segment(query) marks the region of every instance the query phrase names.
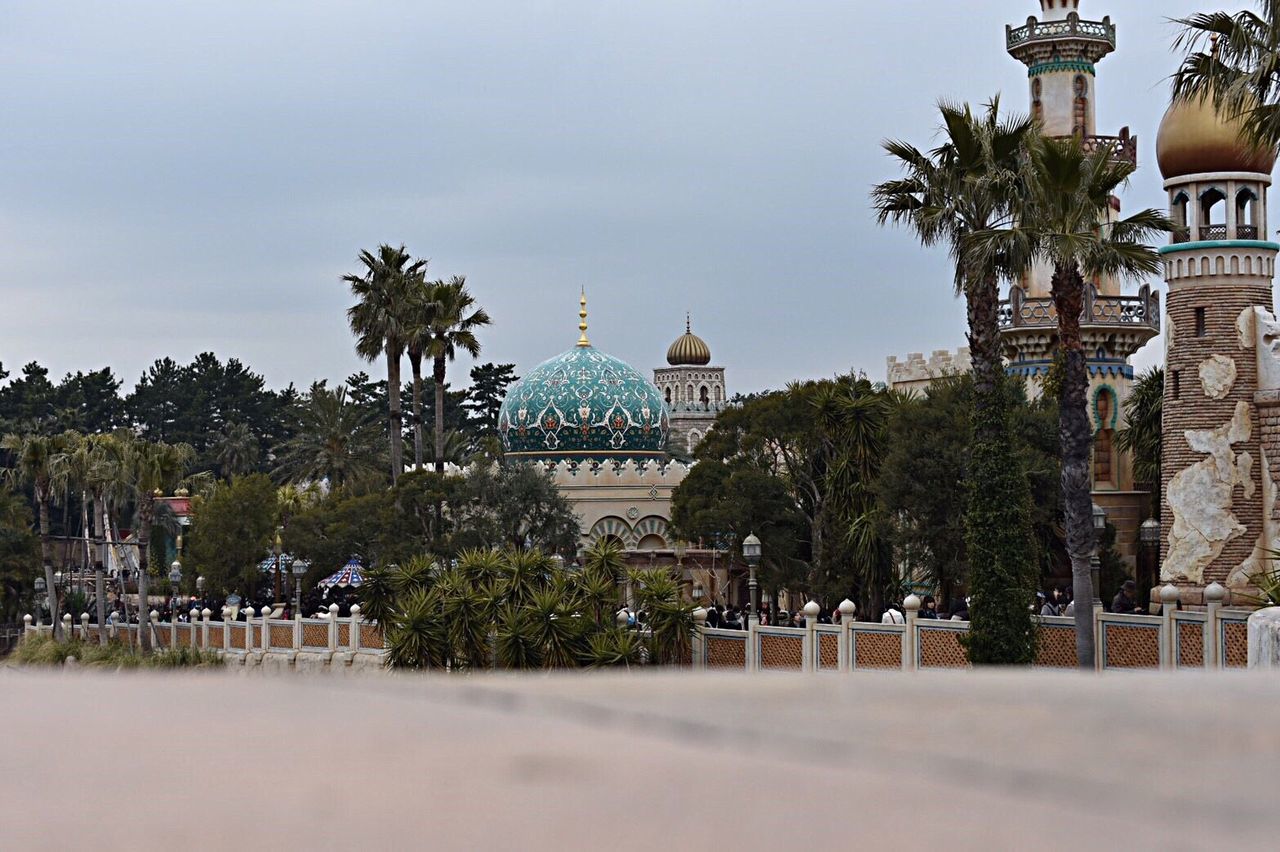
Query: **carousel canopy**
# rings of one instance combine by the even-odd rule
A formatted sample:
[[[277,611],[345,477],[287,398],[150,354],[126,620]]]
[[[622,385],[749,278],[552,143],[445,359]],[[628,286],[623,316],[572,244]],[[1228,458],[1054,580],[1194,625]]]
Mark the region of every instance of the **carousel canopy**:
[[[279,559],[279,568],[284,575],[293,573],[295,562],[300,570],[299,573],[303,573],[310,568],[310,564],[305,560],[290,554],[280,554]],[[277,558],[273,553],[261,561],[258,566],[261,573],[272,574],[276,570]]]
[[[357,587],[363,583],[363,566],[357,558],[352,557],[342,568],[319,583],[320,586],[327,588],[352,586]]]

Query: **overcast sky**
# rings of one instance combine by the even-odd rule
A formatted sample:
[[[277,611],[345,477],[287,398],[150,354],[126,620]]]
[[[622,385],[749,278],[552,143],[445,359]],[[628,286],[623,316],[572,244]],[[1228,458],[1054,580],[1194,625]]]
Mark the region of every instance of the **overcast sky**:
[[[688,310],[734,393],[857,368],[882,380],[886,355],[963,346],[964,312],[951,293],[945,254],[919,249],[907,233],[877,228],[866,203],[869,187],[895,173],[878,142],[894,135],[924,146],[934,140],[938,97],[979,101],[1002,91],[1007,106],[1026,111],[1026,69],[1004,52],[1004,27],[1040,12],[1035,0],[725,1],[359,2],[74,2],[0,0],[0,361],[10,371],[35,358],[55,373],[111,365],[129,387],[157,356],[186,360],[203,349],[243,359],[276,387],[360,370],[343,314],[351,299],[341,282],[362,247],[404,242],[438,278],[462,273],[494,318],[481,360],[517,362],[520,372],[574,344],[578,288],[587,288],[592,342],[644,370],[660,365]],[[1165,205],[1154,157],[1155,132],[1167,101],[1172,17],[1218,5],[1207,0],[1084,0],[1083,17],[1117,22],[1119,50],[1099,64],[1098,132],[1114,134],[1126,124],[1139,136],[1141,168],[1125,198],[1126,209]],[[1136,358],[1140,366],[1160,360],[1158,340]]]

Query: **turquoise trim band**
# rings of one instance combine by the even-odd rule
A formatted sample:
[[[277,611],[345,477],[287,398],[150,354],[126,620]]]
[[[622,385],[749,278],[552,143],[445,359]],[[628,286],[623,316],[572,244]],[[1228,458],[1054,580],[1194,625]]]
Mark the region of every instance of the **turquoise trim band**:
[[[1090,62],[1083,60],[1052,60],[1047,62],[1029,66],[1028,76],[1032,77],[1047,73],[1065,71],[1086,73],[1096,76],[1095,66]]]
[[[1280,252],[1280,243],[1256,240],[1212,240],[1181,243],[1158,247],[1158,253],[1162,255],[1180,252],[1224,248],[1243,248],[1276,251]]]

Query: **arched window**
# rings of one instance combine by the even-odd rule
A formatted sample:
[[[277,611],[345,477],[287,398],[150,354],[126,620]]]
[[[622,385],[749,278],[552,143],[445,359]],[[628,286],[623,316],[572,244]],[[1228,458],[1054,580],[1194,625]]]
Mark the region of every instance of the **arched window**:
[[[687,385],[687,396],[686,401],[691,402],[695,399],[694,388],[692,384]]]
[[[665,401],[667,405],[671,405],[672,399],[671,387],[667,386],[665,390]]]
[[[722,388],[717,384],[714,389],[714,401],[718,404],[722,402]]]
[[[1078,74],[1074,79],[1073,134],[1079,137],[1085,136],[1088,132],[1088,80],[1084,74]]]
[[[1226,239],[1226,195],[1217,187],[1209,189],[1202,193],[1199,200],[1200,210],[1198,239],[1203,240]]]
[[[1259,223],[1257,219],[1258,206],[1256,194],[1250,189],[1246,187],[1238,191],[1236,199],[1236,221],[1237,225],[1236,234],[1236,239],[1257,239],[1259,231]]]
[[[1038,123],[1043,123],[1042,85],[1042,81],[1038,76],[1032,80],[1032,117]]]
[[[706,385],[701,385],[699,392],[699,400],[704,410],[709,408],[709,391]]]
[[[1188,218],[1189,214],[1189,197],[1186,192],[1179,192],[1174,198],[1171,205],[1171,217],[1175,225],[1174,236],[1174,242],[1184,242],[1190,239],[1189,229],[1191,224]]]

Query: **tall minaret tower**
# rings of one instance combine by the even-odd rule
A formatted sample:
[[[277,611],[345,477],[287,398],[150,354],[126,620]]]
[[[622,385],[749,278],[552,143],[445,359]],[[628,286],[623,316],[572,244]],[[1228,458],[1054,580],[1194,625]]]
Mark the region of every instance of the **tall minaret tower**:
[[[1094,430],[1093,493],[1118,531],[1119,550],[1131,564],[1136,556],[1138,524],[1148,515],[1150,502],[1144,492],[1135,492],[1130,459],[1115,446],[1115,433],[1124,426],[1123,405],[1134,377],[1129,357],[1160,331],[1159,297],[1145,285],[1133,296],[1122,295],[1119,282],[1103,276],[1089,282],[1082,325],[1090,381],[1089,408]],[[1039,0],[1044,20],[1030,17],[1022,27],[1006,26],[1007,52],[1028,67],[1030,114],[1038,121],[1043,132],[1052,137],[1077,137],[1086,151],[1110,147],[1115,158],[1137,164],[1137,139],[1124,127],[1115,137],[1096,134],[1096,64],[1116,49],[1116,29],[1108,16],[1099,21],[1081,20],[1078,0]],[[1002,306],[1001,335],[1009,373],[1027,378],[1029,392],[1034,394],[1055,360],[1057,316],[1051,297],[1051,268],[1044,263],[1036,265],[1019,284],[1010,288],[1010,300]],[[1110,218],[1119,218],[1120,200],[1112,197]]]
[[[1170,244],[1161,249],[1168,286],[1162,457],[1162,580],[1188,586],[1182,599],[1197,602],[1201,587],[1212,582],[1245,587],[1251,574],[1267,567],[1265,552],[1280,543],[1275,478],[1280,475],[1280,324],[1274,319],[1272,282],[1279,245],[1268,240],[1266,195],[1275,158],[1270,152],[1253,149],[1242,142],[1238,123],[1221,120],[1209,102],[1181,101],[1169,108],[1158,131],[1157,154],[1176,229]]]

